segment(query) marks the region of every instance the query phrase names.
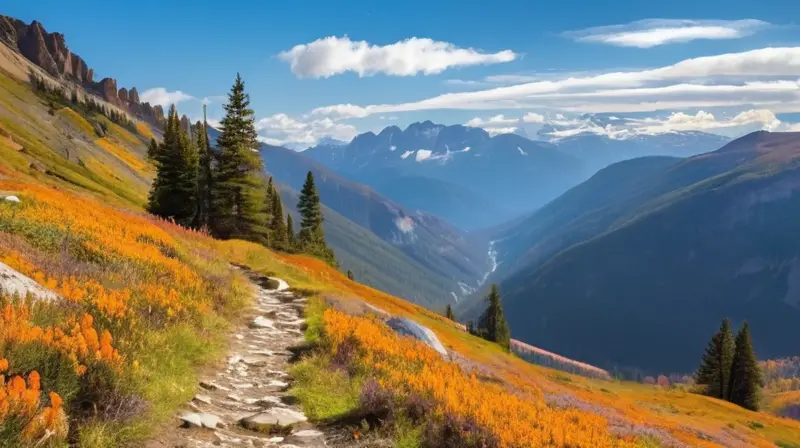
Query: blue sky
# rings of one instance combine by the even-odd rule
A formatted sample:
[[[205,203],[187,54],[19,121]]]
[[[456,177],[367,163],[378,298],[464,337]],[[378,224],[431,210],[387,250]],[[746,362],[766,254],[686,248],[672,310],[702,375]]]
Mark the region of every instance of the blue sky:
[[[321,137],[351,138],[355,133],[427,119],[447,124],[468,123],[499,133],[523,129],[530,135],[546,130],[539,138],[558,138],[580,132],[597,132],[621,139],[633,134],[695,129],[731,135],[762,127],[778,130],[794,129],[800,118],[800,26],[786,20],[800,16],[800,3],[786,0],[742,1],[596,2],[468,1],[456,2],[294,1],[166,2],[28,1],[6,0],[0,12],[26,21],[39,20],[50,31],[64,32],[70,49],[83,57],[99,77],[114,76],[122,87],[136,87],[154,101],[179,100],[179,111],[199,118],[202,98],[208,98],[211,118],[220,118],[220,96],[227,92],[237,71],[245,78],[263,137],[269,141],[303,148]],[[621,118],[610,128],[581,117],[585,113],[601,113]],[[674,66],[682,61],[703,56],[706,60]]]

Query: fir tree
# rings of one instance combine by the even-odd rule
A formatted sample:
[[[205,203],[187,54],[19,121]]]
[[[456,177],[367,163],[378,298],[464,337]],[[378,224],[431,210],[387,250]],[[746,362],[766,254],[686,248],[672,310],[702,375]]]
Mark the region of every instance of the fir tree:
[[[265,188],[262,176],[263,164],[258,153],[258,143],[253,110],[249,108],[249,97],[244,90],[244,83],[238,74],[224,107],[226,114],[221,123],[221,133],[217,140],[219,159],[217,174],[213,184],[212,229],[216,236],[224,238],[240,238],[263,242],[267,239],[267,220],[263,213],[263,200],[265,196]]]
[[[694,377],[697,383],[706,386],[706,394],[713,397],[728,400],[729,398],[730,377],[731,367],[733,361],[735,346],[730,321],[726,319],[722,321],[719,331],[712,338],[709,342],[705,353],[702,358],[701,365]]]
[[[322,228],[323,219],[319,195],[317,194],[313,173],[309,171],[305,182],[302,189],[298,203],[298,210],[301,216],[301,227],[299,235],[300,244],[306,246],[318,244],[320,239],[324,239]]]
[[[481,317],[478,327],[477,332],[483,338],[496,343],[508,351],[510,347],[510,331],[504,316],[500,294],[496,284],[492,284],[487,300],[488,304],[487,309]]]
[[[760,392],[763,385],[763,375],[753,348],[748,324],[745,321],[736,337],[735,347],[730,374],[729,401],[750,410],[757,411],[759,407]]]
[[[332,250],[328,248],[325,240],[323,228],[323,219],[320,198],[317,192],[313,174],[309,171],[305,182],[302,189],[298,203],[298,210],[301,216],[301,227],[297,238],[299,248],[303,251],[319,257],[335,265],[336,264]]]
[[[213,153],[207,133],[207,122],[202,123],[198,122],[195,126],[195,145],[198,151],[197,198],[197,206],[196,227],[201,228],[208,228],[212,206],[213,174],[212,167]]]
[[[350,270],[348,270],[347,273],[347,277],[350,281],[354,281],[354,275],[352,271]]]
[[[163,143],[157,148],[155,160],[157,171],[156,178],[151,188],[148,207],[150,212],[158,216],[170,219],[183,226],[190,226],[195,216],[196,197],[197,159],[196,150],[186,134],[180,128],[174,104],[169,110],[167,126],[165,130]]]
[[[288,245],[288,251],[294,251],[296,247],[295,235],[294,231],[293,222],[291,215],[287,213],[286,226],[287,237]]]
[[[155,161],[159,149],[159,145],[158,144],[154,138],[151,138],[150,145],[149,143],[147,155],[149,159]]]
[[[282,202],[280,196],[273,186],[271,188],[272,208],[271,212],[272,220],[270,227],[271,239],[272,247],[279,250],[288,250],[288,238],[286,228],[283,219],[283,213]]]
[[[453,310],[451,305],[449,304],[447,304],[445,312],[445,316],[447,319],[455,321],[455,318]]]

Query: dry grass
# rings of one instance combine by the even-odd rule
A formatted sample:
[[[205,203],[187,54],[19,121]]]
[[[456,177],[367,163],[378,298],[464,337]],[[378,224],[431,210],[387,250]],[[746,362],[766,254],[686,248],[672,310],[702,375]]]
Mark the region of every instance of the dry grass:
[[[83,133],[88,136],[94,135],[94,131],[92,125],[82,116],[69,107],[65,107],[60,109],[56,112],[59,116],[63,118]]]

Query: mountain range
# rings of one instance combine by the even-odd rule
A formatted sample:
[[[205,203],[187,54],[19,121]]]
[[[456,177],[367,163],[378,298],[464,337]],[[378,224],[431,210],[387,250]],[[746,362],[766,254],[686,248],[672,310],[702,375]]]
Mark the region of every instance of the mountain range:
[[[610,163],[631,158],[652,155],[686,156],[714,150],[727,141],[724,137],[698,132],[692,132],[639,136],[626,139],[612,139],[606,136],[581,134],[553,142],[534,141],[518,134],[503,134],[492,136],[484,129],[459,125],[447,126],[426,121],[413,123],[403,130],[396,126],[385,127],[379,134],[369,132],[358,135],[347,145],[329,142],[304,150],[304,154],[351,180],[369,185],[398,202],[433,213],[464,229],[473,230],[501,223],[517,215],[540,207]],[[475,203],[477,207],[464,207],[465,203]]]
[[[800,241],[795,230],[800,216],[800,134],[757,132],[736,140],[711,153],[686,158],[654,157],[640,158],[611,165],[542,208],[510,224],[496,228],[489,236],[499,264],[490,281],[499,281],[513,334],[517,338],[563,355],[605,367],[640,367],[653,372],[691,371],[702,353],[703,345],[723,317],[750,322],[757,351],[762,358],[787,356],[800,352],[800,343],[784,331],[800,326],[800,291],[798,284]],[[474,318],[480,309],[477,299],[460,303],[462,315]]]

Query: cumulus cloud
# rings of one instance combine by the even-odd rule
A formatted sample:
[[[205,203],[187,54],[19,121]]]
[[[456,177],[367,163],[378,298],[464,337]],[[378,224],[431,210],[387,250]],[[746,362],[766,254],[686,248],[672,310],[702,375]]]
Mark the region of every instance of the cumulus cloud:
[[[276,145],[312,146],[318,142],[321,138],[326,137],[344,141],[349,141],[357,135],[357,130],[353,125],[336,122],[329,118],[317,119],[306,117],[295,118],[283,113],[279,113],[256,121],[256,128],[262,141],[269,144]]]
[[[704,39],[708,40],[735,39],[748,36],[771,25],[766,22],[754,19],[734,20],[686,20],[664,19],[645,19],[626,24],[596,27],[566,32],[562,34],[577,41],[628,47],[647,48],[668,44],[689,42],[693,40]]]
[[[350,104],[330,106],[316,109],[315,114],[340,118],[413,111],[441,109],[461,109],[465,110],[529,108],[559,108],[572,111],[599,112],[627,112],[639,110],[661,110],[742,105],[761,105],[779,102],[787,113],[793,108],[800,111],[800,102],[797,75],[800,71],[800,47],[770,48],[687,59],[671,65],[645,70],[613,72],[554,80],[545,80],[473,91],[449,93],[414,102],[360,106]],[[773,81],[741,81],[746,78],[757,79],[768,76]],[[773,80],[780,77],[791,79]]]
[[[145,91],[140,94],[140,100],[143,102],[147,102],[153,105],[160,105],[163,107],[167,107],[173,104],[177,104],[184,101],[196,99],[194,97],[179,90],[171,92],[161,86],[157,88],[152,88]]]
[[[342,37],[330,36],[305,44],[301,44],[279,54],[280,59],[290,64],[292,72],[300,78],[325,78],[347,72],[357,73],[360,77],[371,76],[381,73],[393,76],[410,76],[418,74],[433,75],[453,67],[511,62],[519,56],[509,49],[494,53],[485,53],[472,48],[460,48],[450,43],[414,37],[384,46],[373,45],[365,41],[353,41],[347,36]]]

